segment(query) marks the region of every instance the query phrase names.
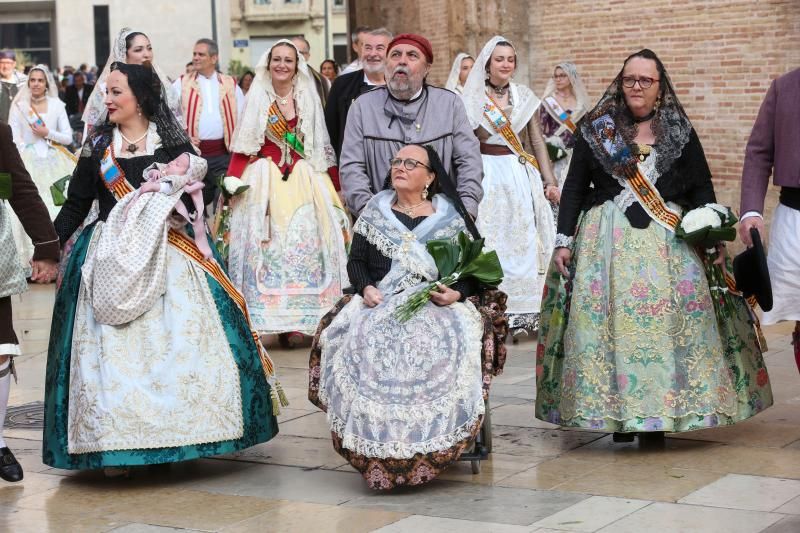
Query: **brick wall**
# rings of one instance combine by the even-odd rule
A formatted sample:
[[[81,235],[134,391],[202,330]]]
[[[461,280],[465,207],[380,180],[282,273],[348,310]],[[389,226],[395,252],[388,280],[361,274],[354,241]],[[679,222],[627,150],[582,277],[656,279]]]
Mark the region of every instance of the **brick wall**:
[[[745,144],[761,101],[772,79],[800,65],[800,0],[540,0],[527,2],[507,0],[356,0],[356,19],[359,24],[384,25],[395,31],[419,31],[431,40],[437,57],[430,78],[433,83],[443,83],[456,52],[467,51],[476,54],[491,36],[500,33],[514,42],[521,58],[515,80],[529,84],[538,94],[543,90],[555,64],[566,59],[576,63],[592,100],[599,98],[630,53],[648,46],[662,59],[705,148],[720,201],[738,208],[740,176]],[[774,206],[776,194],[771,190],[767,206]]]

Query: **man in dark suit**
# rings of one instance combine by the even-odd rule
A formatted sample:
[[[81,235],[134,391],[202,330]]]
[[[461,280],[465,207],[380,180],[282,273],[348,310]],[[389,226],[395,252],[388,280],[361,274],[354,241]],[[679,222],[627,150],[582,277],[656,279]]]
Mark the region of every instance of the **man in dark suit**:
[[[348,111],[353,101],[359,96],[377,86],[385,85],[384,71],[387,49],[388,45],[392,39],[392,34],[384,28],[380,28],[363,35],[361,45],[361,57],[362,69],[346,74],[341,75],[335,79],[328,98],[328,103],[325,109],[325,118],[331,143],[336,153],[337,159],[340,157]]]
[[[60,248],[58,238],[46,207],[40,197],[36,186],[25,168],[13,140],[10,126],[0,123],[0,198],[7,201],[0,202],[0,270],[3,274],[0,278],[0,478],[13,483],[23,479],[23,470],[2,437],[10,389],[11,377],[14,372],[13,357],[21,354],[17,337],[13,329],[11,296],[28,290],[25,275],[17,255],[8,212],[3,210],[13,209],[24,229],[35,245],[30,278],[33,282],[49,283],[55,279]]]
[[[68,87],[65,92],[65,100],[67,114],[70,116],[77,115],[82,115],[86,104],[94,88],[94,85],[86,83],[85,75],[82,72],[78,71],[73,74],[73,84]]]
[[[747,145],[743,169],[741,191],[741,220],[739,228],[740,238],[748,247],[752,246],[750,231],[754,227],[764,236],[764,224],[763,220],[765,197],[771,174],[775,186],[781,187],[780,201],[775,210],[770,230],[769,252],[767,259],[773,295],[773,309],[765,313],[761,324],[769,325],[781,321],[795,321],[793,340],[796,361],[800,369],[800,246],[797,239],[800,234],[800,69],[796,69],[773,81],[759,111]]]
[[[296,47],[307,63],[308,70],[314,80],[315,86],[323,108],[325,108],[330,90],[330,81],[313,68],[309,62],[310,60],[310,43],[302,36],[296,36],[291,39],[292,42]]]

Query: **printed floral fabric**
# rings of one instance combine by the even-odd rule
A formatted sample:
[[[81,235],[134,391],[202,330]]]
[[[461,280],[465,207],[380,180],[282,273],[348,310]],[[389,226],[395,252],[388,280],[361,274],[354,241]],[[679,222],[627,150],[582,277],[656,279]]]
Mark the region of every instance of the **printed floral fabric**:
[[[385,490],[401,485],[415,485],[431,481],[456,460],[471,444],[481,426],[479,421],[470,430],[468,436],[446,449],[427,453],[418,453],[410,458],[377,458],[357,453],[343,446],[341,437],[333,430],[332,437],[335,450],[362,474],[371,488]],[[487,291],[480,297],[474,296],[469,299],[477,308],[483,324],[481,367],[483,400],[487,399],[492,377],[501,373],[505,362],[506,354],[504,340],[507,334],[505,311],[506,295],[500,291]],[[319,399],[321,350],[320,337],[343,308],[353,299],[353,295],[346,295],[322,319],[313,341],[309,363],[309,400],[323,411],[327,411],[327,405]]]
[[[702,263],[695,252],[666,229],[653,223],[645,229],[632,228],[620,208],[610,201],[587,212],[579,228],[573,253],[574,279],[566,282],[551,264],[544,295],[540,342],[537,352],[536,418],[561,425],[611,431],[664,431],[675,432],[731,424],[752,416],[772,404],[771,386],[747,308],[741,299],[734,317],[716,317]]]
[[[346,214],[327,174],[316,172],[303,160],[299,161],[286,179],[270,159],[261,159],[250,164],[243,174],[243,181],[251,188],[231,201],[232,208],[228,266],[232,282],[245,296],[254,327],[261,333],[278,333],[296,331],[312,334],[322,316],[342,295],[342,288],[347,285],[346,247],[350,239],[350,225]]]

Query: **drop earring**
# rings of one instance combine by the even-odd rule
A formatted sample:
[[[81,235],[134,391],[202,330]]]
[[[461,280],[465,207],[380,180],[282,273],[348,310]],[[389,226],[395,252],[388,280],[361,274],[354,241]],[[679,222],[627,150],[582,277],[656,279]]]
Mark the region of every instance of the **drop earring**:
[[[426,184],[426,185],[421,195],[421,197],[423,201],[428,199],[429,191],[429,185],[431,184]]]

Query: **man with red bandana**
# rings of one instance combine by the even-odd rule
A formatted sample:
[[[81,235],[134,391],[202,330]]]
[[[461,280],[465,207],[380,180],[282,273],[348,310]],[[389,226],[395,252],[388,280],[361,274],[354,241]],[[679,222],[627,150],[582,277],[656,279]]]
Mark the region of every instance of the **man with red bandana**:
[[[340,180],[348,207],[355,213],[359,213],[374,194],[383,190],[390,167],[389,161],[402,146],[409,144],[431,145],[439,155],[447,171],[456,183],[457,192],[469,213],[475,216],[483,194],[481,186],[482,166],[478,142],[470,127],[463,104],[458,95],[445,89],[427,85],[426,79],[433,61],[433,51],[430,43],[425,37],[414,34],[402,34],[395,37],[388,46],[385,72],[386,86],[377,88],[358,97],[352,105],[348,114],[340,160]]]

